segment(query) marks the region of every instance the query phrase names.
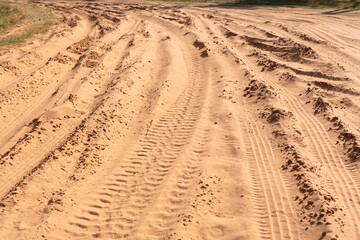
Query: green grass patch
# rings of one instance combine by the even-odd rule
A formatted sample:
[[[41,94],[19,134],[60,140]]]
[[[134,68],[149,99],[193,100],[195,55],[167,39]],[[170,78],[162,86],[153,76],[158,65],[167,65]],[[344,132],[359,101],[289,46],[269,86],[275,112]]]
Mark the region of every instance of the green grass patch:
[[[27,39],[37,34],[44,33],[49,30],[53,22],[53,17],[50,11],[31,4],[14,3],[6,2],[0,2],[0,47],[11,44],[15,44],[23,42]]]

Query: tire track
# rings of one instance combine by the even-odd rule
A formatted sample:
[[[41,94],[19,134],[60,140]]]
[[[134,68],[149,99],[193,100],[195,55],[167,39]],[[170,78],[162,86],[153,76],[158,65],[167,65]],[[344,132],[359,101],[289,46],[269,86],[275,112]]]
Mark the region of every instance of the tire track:
[[[260,237],[266,239],[300,239],[297,227],[298,224],[295,220],[295,214],[292,208],[287,192],[287,186],[280,171],[276,167],[277,165],[272,148],[267,138],[263,135],[255,124],[248,124],[249,120],[245,119],[239,119],[239,121],[245,123],[246,127],[243,134],[248,137],[245,141],[247,157],[250,167],[250,171],[252,175],[252,187],[254,192],[256,221],[258,226]],[[206,33],[210,36],[215,30],[211,25],[207,24],[207,21],[199,17],[200,24]]]
[[[64,83],[74,76],[79,71],[76,69],[71,70],[71,66],[67,66],[61,74],[59,71],[59,75],[55,74],[52,79],[47,79],[48,85],[42,92],[38,93],[31,102],[23,97],[22,96],[23,104],[29,104],[26,109],[21,108],[23,111],[14,112],[15,117],[10,122],[6,122],[0,130],[0,132],[4,137],[0,143],[0,147],[1,147],[12,138],[21,127],[25,125],[31,120],[35,118],[48,107],[50,107],[52,98],[57,89]],[[53,60],[52,62],[55,66],[51,66],[51,64],[45,65],[45,69],[40,68],[36,72],[39,76],[43,76],[47,72],[56,72],[56,65]],[[31,86],[34,80],[31,80],[35,77],[30,75],[27,79],[28,83],[27,84]],[[12,105],[10,102],[9,106],[19,104],[20,103],[15,102]],[[29,94],[20,90],[20,94]],[[79,55],[78,62],[81,57]]]
[[[209,92],[204,85],[201,90],[196,91],[199,96],[206,96],[206,100],[198,99],[205,102],[201,104],[203,109],[199,115],[198,112],[191,115],[198,119],[194,127],[188,126],[178,133],[174,132],[177,135],[182,134],[186,136],[190,136],[188,142],[182,141],[176,141],[172,143],[175,146],[183,147],[176,158],[171,170],[163,181],[159,187],[161,190],[148,208],[146,212],[142,214],[139,221],[132,231],[131,236],[132,239],[144,239],[153,238],[158,239],[164,237],[173,227],[179,220],[179,216],[184,210],[189,208],[188,204],[184,204],[189,196],[190,191],[196,179],[196,172],[201,162],[205,156],[204,153],[208,143],[210,132],[210,128],[208,120],[209,113],[208,110]],[[171,132],[171,127],[167,129]]]
[[[241,57],[239,58],[244,61],[245,67],[259,79],[264,82],[274,87],[281,95],[287,103],[290,109],[297,117],[311,142],[311,148],[314,155],[318,157],[321,164],[325,167],[327,172],[330,175],[329,180],[340,202],[346,206],[349,214],[356,225],[352,227],[355,239],[360,236],[359,230],[360,208],[359,203],[360,198],[359,189],[337,152],[334,152],[331,147],[330,138],[323,125],[313,116],[307,113],[306,111],[298,100],[281,86],[268,78],[264,79],[261,75],[257,73],[256,68],[250,59],[239,51],[235,49],[233,49],[236,55]]]
[[[46,66],[58,53],[63,52],[70,46],[84,38],[89,35],[94,31],[95,26],[93,26],[87,18],[86,14],[79,22],[75,28],[73,28],[71,32],[67,33],[66,39],[55,37],[56,33],[42,45],[36,46],[29,50],[24,54],[24,50],[17,52],[13,53],[13,57],[5,60],[12,63],[16,63],[15,67],[19,69],[20,73],[14,76],[5,76],[7,77],[6,81],[2,81],[0,84],[0,91],[2,92],[9,89],[15,88],[17,84],[19,84],[27,78],[32,76],[38,71],[45,68]],[[58,26],[59,32],[68,30],[62,25]]]
[[[338,153],[333,151],[331,145],[329,136],[324,127],[316,118],[306,114],[299,102],[290,97],[287,100],[291,109],[300,119],[303,128],[309,137],[313,148],[314,155],[318,157],[322,165],[326,167],[326,171],[331,176],[328,181],[331,187],[337,194],[337,196],[341,202],[343,204],[347,207],[349,215],[355,224],[352,228],[356,239],[360,237],[359,225],[360,215],[360,205],[359,207],[360,198],[359,189],[356,183],[348,171]]]
[[[263,8],[254,10],[223,9],[187,6],[177,7],[161,4],[124,2],[116,3],[66,2],[35,2],[58,12],[64,27],[45,40],[43,46],[36,42],[33,46],[16,48],[12,57],[10,51],[1,56],[0,60],[10,58],[20,63],[5,65],[5,75],[17,80],[1,82],[1,130],[0,151],[10,150],[0,158],[0,195],[5,196],[0,203],[0,236],[5,239],[94,239],[257,239],[286,239],[346,237],[360,239],[360,198],[359,180],[355,164],[347,166],[320,119],[314,116],[295,93],[307,88],[306,82],[313,84],[312,77],[323,77],[334,80],[341,79],[330,75],[343,73],[341,59],[351,59],[346,52],[354,50],[350,43],[357,36],[346,38],[333,38],[322,33],[325,25],[317,22],[329,17],[311,13],[315,19],[305,20],[311,11],[297,13],[290,10],[286,14],[276,16],[285,10]],[[275,126],[274,138],[254,115],[268,103],[273,106],[283,105],[295,115]],[[335,56],[340,50],[316,40],[311,35],[322,36],[345,47],[344,55]],[[292,163],[286,172],[282,170],[282,157],[293,160],[307,150],[304,159]],[[255,59],[263,51],[272,56],[257,59],[264,65],[263,74]],[[24,49],[41,52],[39,56],[30,52],[24,57],[18,57]],[[282,142],[285,147],[299,147],[295,152],[282,150]],[[336,33],[342,33],[356,28],[351,24]],[[254,87],[245,94],[253,99],[245,101],[244,87]],[[89,46],[76,45],[82,39],[89,40]],[[257,43],[259,49],[250,58],[249,53]],[[343,24],[350,19],[341,14],[338,19]],[[304,163],[304,169],[291,173],[299,164]],[[316,53],[308,55],[301,50],[306,47]],[[353,80],[350,74],[344,70],[344,80]],[[331,17],[329,22],[333,28],[338,20]],[[309,25],[319,29],[320,35],[309,29]],[[313,157],[314,164],[307,164],[308,156]],[[278,96],[264,101],[272,92]],[[305,29],[305,33],[297,32],[298,25]],[[329,70],[329,75],[321,75],[324,69]],[[315,194],[298,194],[304,190]],[[304,71],[313,67],[317,72]],[[344,81],[337,85],[346,86],[348,82]],[[59,42],[58,46],[51,48],[52,44]],[[297,81],[304,76],[305,82]]]
[[[180,174],[189,174],[188,171],[196,169],[196,159],[188,160],[181,158],[185,148],[193,137],[193,132],[201,111],[206,87],[206,71],[203,67],[202,61],[196,52],[196,55],[190,54],[191,64],[186,64],[190,70],[188,77],[189,83],[172,106],[166,112],[163,116],[153,122],[149,129],[142,135],[134,149],[121,159],[118,165],[114,167],[94,200],[89,203],[82,209],[80,214],[75,216],[64,231],[73,238],[86,237],[125,238],[131,236],[133,229],[149,212],[158,199],[158,194],[163,191],[163,185],[169,181],[170,176],[176,175],[176,165],[190,164],[187,170]],[[173,199],[169,202],[177,202]],[[192,50],[187,48],[188,52]]]
[[[198,109],[191,106],[198,99],[194,97],[195,89],[189,88],[177,103],[166,115],[159,119],[148,132],[139,142],[139,147],[134,150],[127,158],[121,161],[122,166],[114,170],[113,177],[107,185],[108,185],[100,194],[100,196],[110,196],[109,200],[100,197],[95,204],[89,205],[83,216],[78,216],[76,221],[69,224],[76,226],[86,231],[80,234],[67,230],[74,237],[78,236],[109,237],[113,236],[122,237],[128,237],[133,226],[139,219],[139,215],[144,212],[146,207],[151,204],[154,194],[160,187],[160,185],[173,169],[173,167],[182,148],[186,143],[196,121],[196,113]],[[104,211],[102,205],[107,202],[111,202],[110,212]],[[93,217],[102,215],[109,216],[105,220],[97,217],[95,222]],[[126,210],[130,210],[131,215],[127,214]],[[122,206],[118,210],[116,206]],[[193,110],[186,110],[191,107]],[[152,152],[157,153],[152,156]],[[114,220],[112,216],[116,216]]]
[[[28,151],[25,158],[18,158],[18,156],[14,155],[15,159],[11,164],[1,169],[0,174],[0,179],[6,179],[6,184],[3,184],[0,188],[0,196],[2,197],[25,176],[35,168],[49,153],[66,140],[68,135],[76,129],[82,118],[81,118],[74,121],[71,128],[63,128],[56,132],[56,136],[48,136],[44,144],[42,141],[33,143],[31,146],[32,151]],[[111,87],[109,84],[115,77],[115,69],[117,68],[117,64],[121,61],[121,57],[128,44],[127,42],[123,43],[121,36],[116,42],[110,52],[105,53],[105,57],[101,61],[105,63],[106,61],[106,66],[100,69],[104,72],[102,85],[107,88]],[[11,149],[15,149],[15,147],[19,149],[26,148],[28,138],[32,136],[31,132],[26,134],[24,139],[20,139]],[[123,36],[137,29],[137,21],[136,21],[125,34],[120,34]],[[90,104],[93,105],[87,107],[91,109],[87,116],[89,116],[96,108],[97,104]],[[81,83],[81,76],[76,75],[77,71],[76,70],[73,74]],[[96,68],[89,73],[97,72],[99,69]],[[69,92],[65,90],[62,95],[69,93]],[[67,81],[68,83],[72,82],[73,85],[75,81]],[[72,89],[72,93],[78,89]],[[43,112],[38,114],[42,117]],[[65,89],[67,86],[61,86]],[[38,149],[42,149],[42,151],[37,151]],[[5,157],[9,154],[6,154],[2,157]],[[107,92],[106,88],[103,92]],[[97,102],[101,101],[99,98]],[[41,104],[40,100],[38,104]],[[82,117],[86,119],[86,116]],[[82,82],[83,86],[84,82]]]
[[[252,123],[247,123],[244,119],[245,124],[244,135],[249,137],[245,138],[245,142],[250,170],[252,174],[252,183],[254,194],[256,213],[256,217],[259,229],[260,236],[264,239],[299,239],[297,231],[297,225],[295,221],[295,215],[293,212],[288,196],[283,178],[276,167],[276,163],[270,143],[263,135],[259,129],[259,127]]]
[[[172,168],[173,169],[164,180],[161,184],[161,188],[163,189],[153,202],[147,211],[140,217],[141,221],[138,222],[133,230],[131,235],[133,239],[156,238],[160,238],[166,235],[166,234],[177,221],[179,213],[189,206],[183,204],[188,196],[189,189],[194,182],[195,174],[198,167],[203,156],[204,149],[206,145],[209,131],[205,124],[198,123],[191,141],[182,154]]]
[[[354,180],[337,152],[332,149],[329,136],[323,125],[313,116],[307,113],[299,101],[281,86],[267,78],[267,80],[271,86],[276,87],[277,89],[288,104],[291,110],[298,118],[301,123],[301,125],[307,134],[311,142],[312,150],[315,156],[317,156],[321,164],[326,167],[326,170],[329,174],[331,176],[328,181],[331,185],[331,187],[335,192],[340,201],[348,208],[348,212],[355,224],[353,227],[355,238],[359,238],[360,236],[359,224],[360,216],[360,208],[359,204],[360,200],[359,188]]]
[[[6,122],[0,130],[0,132],[4,137],[0,142],[0,147],[4,149],[4,144],[10,142],[15,143],[17,139],[13,140],[12,139],[21,128],[29,122],[40,115],[44,111],[52,107],[61,97],[59,97],[58,91],[66,87],[70,84],[75,85],[82,80],[81,78],[91,73],[82,66],[79,68],[75,64],[64,69],[59,73],[54,75],[52,79],[47,79],[49,86],[41,92],[39,96],[29,104],[29,106],[22,111],[14,114],[18,114],[13,121]],[[27,77],[25,78],[31,83],[33,77],[35,73],[42,76],[47,72],[53,72],[57,67],[52,58],[50,58],[48,63],[42,66]],[[84,53],[75,60],[79,63],[83,57],[86,57],[87,53],[101,43],[89,46],[85,53]],[[80,41],[67,47],[63,52],[65,55],[69,53],[69,48],[75,44],[78,44]],[[114,65],[116,62],[112,61],[108,61],[109,67],[114,69]],[[106,79],[110,78],[111,73],[106,71]],[[95,30],[90,31],[93,36],[97,34]],[[20,104],[15,102],[7,105],[13,105]],[[111,33],[115,36],[120,34],[115,32],[116,33]],[[116,44],[120,40],[116,40],[113,44]],[[89,37],[91,35],[87,35],[83,40]],[[21,89],[17,91],[21,93]],[[21,94],[27,94],[25,92]]]

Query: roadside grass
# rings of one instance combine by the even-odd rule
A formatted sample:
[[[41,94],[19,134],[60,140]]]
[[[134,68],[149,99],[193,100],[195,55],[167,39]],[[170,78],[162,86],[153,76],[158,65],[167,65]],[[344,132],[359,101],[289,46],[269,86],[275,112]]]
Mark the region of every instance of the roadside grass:
[[[194,4],[199,5],[219,5],[236,4],[237,2],[237,0],[147,0],[149,1],[166,4],[173,4],[186,5],[190,5]]]
[[[6,2],[0,2],[0,47],[12,44],[22,43],[27,39],[37,34],[45,33],[51,26],[53,17],[50,11],[31,4],[14,3]]]
[[[353,8],[355,9],[360,7],[359,2],[359,0],[237,0],[236,4],[241,5],[260,5],[273,6],[290,7],[313,8],[319,9],[336,8]]]
[[[302,8],[306,8],[325,9],[332,8],[355,9],[360,9],[360,0],[147,0],[160,3],[164,3],[184,5],[191,5],[195,4],[200,5],[208,4],[206,5],[231,6],[268,6],[279,7]]]

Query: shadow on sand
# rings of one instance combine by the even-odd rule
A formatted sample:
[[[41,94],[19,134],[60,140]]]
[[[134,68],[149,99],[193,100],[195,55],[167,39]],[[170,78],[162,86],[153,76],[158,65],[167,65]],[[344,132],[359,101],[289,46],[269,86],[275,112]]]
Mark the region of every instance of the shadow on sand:
[[[344,8],[342,9],[337,9],[329,11],[323,12],[323,14],[330,15],[335,15],[347,13],[351,12],[360,11],[357,9]]]

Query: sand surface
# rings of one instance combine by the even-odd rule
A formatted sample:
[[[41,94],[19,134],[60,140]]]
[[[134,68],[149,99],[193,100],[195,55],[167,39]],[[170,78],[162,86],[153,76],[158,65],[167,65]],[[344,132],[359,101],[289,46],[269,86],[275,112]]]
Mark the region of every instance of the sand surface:
[[[358,11],[339,11],[256,7],[244,8],[204,6],[178,6],[143,2],[71,1],[38,1],[38,5],[52,10],[57,22],[48,34],[29,40],[27,44],[0,49],[0,239],[257,239],[360,239],[360,145],[360,15]]]

